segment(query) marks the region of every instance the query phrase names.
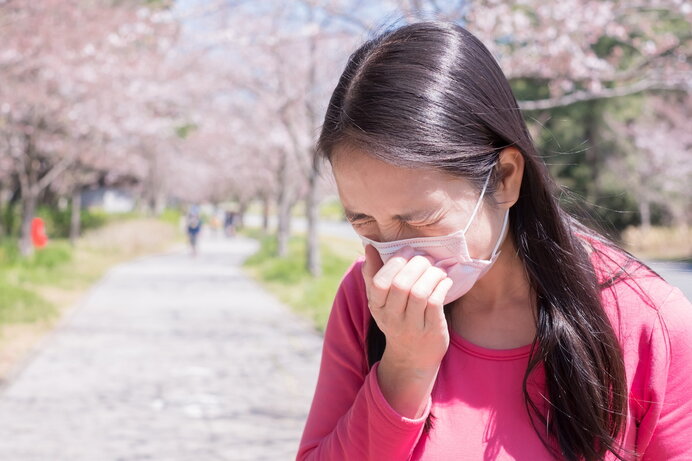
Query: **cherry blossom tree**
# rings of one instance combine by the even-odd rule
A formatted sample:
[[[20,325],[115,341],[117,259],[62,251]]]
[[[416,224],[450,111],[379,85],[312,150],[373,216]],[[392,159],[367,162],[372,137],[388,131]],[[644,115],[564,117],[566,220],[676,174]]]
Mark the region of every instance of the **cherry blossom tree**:
[[[677,0],[649,0],[633,2],[614,2],[601,0],[546,2],[531,0],[512,2],[486,0],[471,2],[464,18],[470,30],[479,36],[500,60],[503,68],[510,79],[529,79],[546,82],[549,92],[548,98],[521,102],[521,107],[527,110],[546,109],[568,105],[580,101],[616,97],[654,90],[690,90],[692,83],[689,27],[692,20],[692,9],[688,2]]]
[[[254,102],[252,112],[262,114],[262,122],[254,124],[255,144],[266,145],[267,152],[277,161],[267,165],[276,169],[276,190],[278,207],[277,251],[280,256],[285,254],[290,230],[291,208],[300,199],[305,198],[308,218],[308,246],[307,261],[310,272],[317,275],[320,271],[317,231],[317,211],[320,187],[322,183],[314,150],[315,139],[330,89],[329,84],[336,77],[335,73],[345,58],[348,40],[355,44],[355,38],[352,34],[327,28],[331,18],[318,12],[310,2],[266,2],[260,7],[254,4],[244,9],[234,8],[232,17],[217,25],[219,29],[208,33],[207,40],[217,48],[224,49],[226,60],[234,59],[243,63],[242,67],[229,73],[229,80]],[[342,46],[337,53],[332,52],[335,39],[342,40]]]
[[[606,152],[603,141],[615,136],[623,136],[623,141],[614,145],[627,145],[639,154],[628,157],[630,162],[638,162],[636,168],[643,171],[649,167],[648,155],[654,155],[641,139],[635,143],[632,137],[637,129],[608,131],[612,125],[602,123],[603,118],[612,119],[613,106],[606,101],[636,95],[651,95],[663,93],[674,95],[690,94],[692,86],[692,37],[689,32],[692,27],[692,7],[689,2],[678,0],[647,0],[631,2],[596,0],[571,0],[556,2],[525,0],[514,2],[486,0],[440,2],[432,0],[400,0],[380,3],[380,11],[374,15],[367,15],[367,5],[358,10],[352,2],[312,0],[313,4],[357,29],[377,30],[379,25],[395,19],[406,22],[428,19],[439,19],[459,22],[480,38],[490,49],[518,92],[520,107],[526,111],[532,133],[539,135],[544,123],[553,117],[555,111],[581,102],[592,115],[586,118],[583,133],[585,143],[584,158],[592,172],[586,200],[597,201],[602,182],[599,176],[603,166],[617,164],[608,161],[612,158],[622,158],[617,152]],[[673,180],[666,182],[689,201],[689,188],[682,182]],[[647,114],[660,112],[656,107],[644,104],[638,115],[644,120],[650,119]],[[644,223],[648,220],[647,203],[644,199],[641,211]],[[672,151],[689,156],[689,147]],[[664,124],[649,128],[667,132]],[[661,170],[661,179],[666,180],[668,172]],[[672,97],[673,105],[685,98]],[[375,21],[383,17],[387,18],[384,23]],[[629,188],[625,180],[619,186]],[[681,212],[672,210],[679,217]],[[647,96],[646,101],[655,101]]]
[[[528,110],[550,109],[588,100],[616,97],[654,90],[689,90],[692,83],[689,28],[692,21],[692,6],[685,0],[645,0],[632,2],[597,0],[569,0],[559,1],[521,0],[513,2],[498,0],[449,1],[423,0],[391,0],[379,2],[375,11],[365,2],[334,0],[306,0],[316,8],[364,32],[374,31],[393,23],[434,19],[458,22],[477,35],[496,57],[510,80],[530,79],[536,84],[544,84],[548,91],[545,98],[520,101],[521,108]]]
[[[185,123],[195,98],[200,94],[199,75],[189,71],[198,59],[196,54],[176,55],[173,51],[180,30],[169,11],[143,8],[133,2],[113,4],[93,2],[48,0],[44,2],[13,1],[0,4],[0,17],[5,21],[0,29],[4,45],[0,52],[0,74],[6,84],[0,87],[0,130],[5,140],[2,156],[11,160],[10,175],[17,176],[22,204],[21,249],[25,255],[31,251],[28,232],[40,195],[68,172],[74,189],[70,192],[74,200],[85,179],[97,172],[112,179],[120,175],[138,178],[145,203],[151,208],[160,211],[167,192],[168,167],[174,163],[178,137],[175,127]],[[69,192],[63,183],[61,191]]]
[[[155,35],[162,32],[162,27],[156,27],[157,18],[146,9],[67,0],[47,0],[43,2],[16,1],[0,4],[3,44],[0,54],[0,66],[4,84],[0,89],[0,108],[3,122],[1,128],[6,141],[3,155],[11,159],[13,173],[18,179],[22,204],[22,219],[20,245],[23,254],[30,253],[29,228],[41,193],[85,156],[93,156],[94,147],[100,152],[99,160],[108,159],[108,141],[122,136],[123,120],[116,120],[134,100],[118,90],[127,89],[121,85],[131,74],[127,75],[132,63],[137,62],[143,49],[156,52],[160,43]],[[138,117],[152,112],[136,111]],[[136,126],[141,130],[143,123]]]
[[[690,91],[690,6],[681,0],[644,0],[637,2],[586,1],[568,0],[559,2],[479,0],[472,1],[386,0],[377,3],[354,0],[312,0],[249,2],[238,0],[159,2],[87,2],[80,0],[0,1],[0,195],[0,200],[22,201],[22,251],[29,252],[28,225],[43,194],[48,190],[73,200],[73,237],[78,233],[79,191],[95,182],[110,184],[126,181],[133,183],[143,209],[159,212],[171,196],[181,202],[238,202],[242,210],[254,198],[263,200],[265,219],[271,202],[277,202],[279,254],[285,253],[293,204],[305,200],[308,223],[308,268],[312,274],[320,273],[316,215],[321,195],[332,186],[320,173],[314,144],[329,96],[350,52],[367,36],[394,22],[440,19],[459,22],[480,37],[497,58],[510,79],[530,120],[548,121],[558,109],[586,104],[600,115],[583,131],[592,145],[588,155],[595,165],[613,156],[612,165],[637,164],[632,177],[640,177],[653,148],[637,134],[647,129],[680,138],[678,105]],[[599,101],[647,94],[642,111],[660,114],[656,119],[644,116],[625,120]],[[595,140],[612,135],[625,140],[617,145],[630,156],[600,153]],[[665,201],[675,216],[688,218],[671,194],[652,198],[653,203]],[[672,94],[676,113],[667,113],[651,94]],[[683,142],[667,149],[683,156],[689,149]],[[683,197],[684,180],[668,182]],[[531,132],[540,133],[540,125],[533,123]]]
[[[673,224],[683,225],[692,221],[692,204],[689,193],[689,186],[692,182],[692,133],[689,128],[689,121],[692,116],[692,98],[689,94],[681,95],[655,96],[648,99],[646,106],[650,110],[641,117],[618,120],[610,116],[608,122],[615,142],[622,144],[624,149],[620,155],[610,157],[609,162],[612,171],[617,171],[628,189],[636,198],[639,208],[642,226],[645,230],[651,227],[651,204],[665,205],[672,215]]]

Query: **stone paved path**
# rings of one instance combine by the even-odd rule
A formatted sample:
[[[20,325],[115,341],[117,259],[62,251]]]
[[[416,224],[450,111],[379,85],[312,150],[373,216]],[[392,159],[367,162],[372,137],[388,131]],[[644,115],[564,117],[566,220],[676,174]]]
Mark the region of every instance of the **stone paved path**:
[[[121,265],[113,269],[91,292],[86,301],[44,342],[37,353],[0,395],[0,461],[68,461],[293,460],[317,379],[321,339],[304,320],[298,318],[241,272],[238,264],[255,249],[255,241],[240,239],[225,241],[203,241],[200,255],[195,260],[182,250]]]

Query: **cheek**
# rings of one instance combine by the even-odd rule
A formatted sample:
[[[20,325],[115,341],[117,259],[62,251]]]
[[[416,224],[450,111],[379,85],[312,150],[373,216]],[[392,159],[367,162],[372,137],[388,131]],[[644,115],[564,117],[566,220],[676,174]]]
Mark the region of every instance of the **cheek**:
[[[489,258],[501,228],[501,223],[494,225],[492,221],[493,217],[478,215],[465,235],[470,256],[476,259],[485,259]]]
[[[359,225],[351,224],[351,226],[356,234],[377,241],[378,239],[378,233],[377,226],[372,223],[364,224]]]

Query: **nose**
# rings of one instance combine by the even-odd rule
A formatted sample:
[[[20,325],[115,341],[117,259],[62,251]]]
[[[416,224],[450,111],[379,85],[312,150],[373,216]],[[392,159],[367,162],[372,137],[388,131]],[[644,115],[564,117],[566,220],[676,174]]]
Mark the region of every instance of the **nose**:
[[[420,235],[415,235],[415,232],[407,231],[403,232],[400,228],[396,230],[386,231],[380,231],[375,237],[371,237],[371,239],[381,243],[385,243],[394,242],[407,239],[413,238],[420,237]]]

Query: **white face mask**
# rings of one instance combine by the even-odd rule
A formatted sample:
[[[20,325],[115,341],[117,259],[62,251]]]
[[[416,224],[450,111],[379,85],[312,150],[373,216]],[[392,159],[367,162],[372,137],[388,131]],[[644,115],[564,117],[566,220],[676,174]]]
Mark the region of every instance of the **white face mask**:
[[[485,274],[497,259],[500,253],[499,248],[506,236],[508,224],[509,208],[505,214],[501,232],[489,259],[475,259],[470,257],[465,236],[482,202],[490,178],[489,174],[468,223],[464,229],[444,236],[412,238],[386,242],[377,242],[362,236],[360,236],[364,246],[370,244],[377,250],[385,263],[401,248],[409,246],[416,250],[416,254],[424,254],[434,259],[434,265],[446,271],[453,284],[445,298],[444,305],[459,298],[468,292],[479,278]]]

